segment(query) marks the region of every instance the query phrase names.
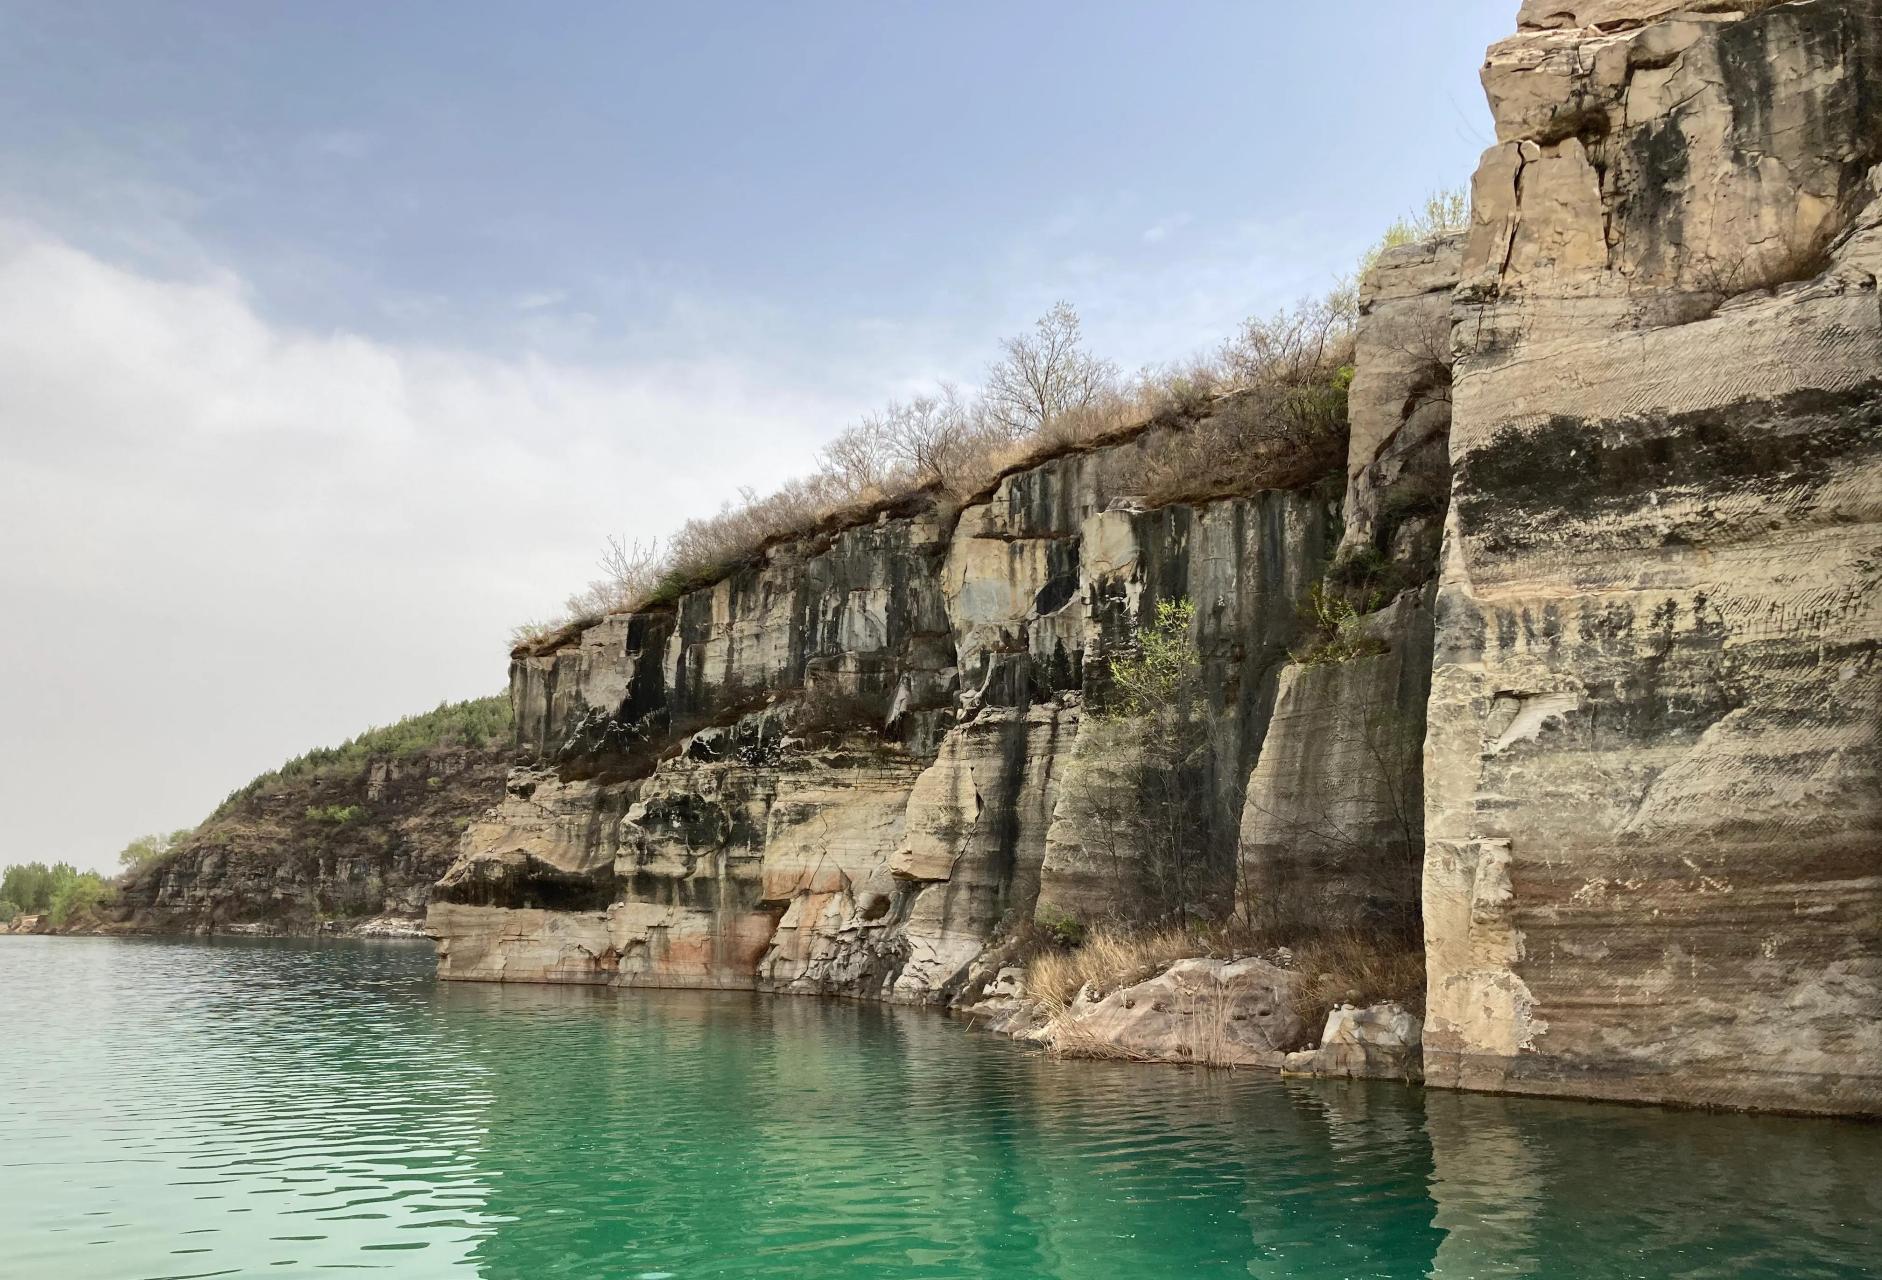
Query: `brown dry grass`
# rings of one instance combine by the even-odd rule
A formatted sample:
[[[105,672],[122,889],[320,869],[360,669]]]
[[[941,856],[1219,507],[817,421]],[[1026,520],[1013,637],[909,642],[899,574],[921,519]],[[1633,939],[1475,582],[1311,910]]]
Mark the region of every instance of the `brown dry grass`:
[[[1136,1059],[1142,1056],[1095,1039],[1065,1015],[1080,990],[1089,984],[1100,996],[1149,979],[1183,958],[1228,958],[1257,953],[1271,953],[1277,948],[1255,946],[1252,934],[1238,926],[1133,930],[1102,926],[1091,931],[1079,948],[1042,950],[1026,963],[1025,992],[1051,1018],[1055,1050],[1070,1056]],[[1345,929],[1314,937],[1289,948],[1289,967],[1300,975],[1292,1003],[1309,1035],[1317,1038],[1329,1012],[1343,1002],[1363,1006],[1393,999],[1422,1015],[1425,983],[1425,958],[1415,938]]]
[[[1235,951],[1226,935],[1217,932],[1175,927],[1151,930],[1133,930],[1103,926],[1093,929],[1079,946],[1069,950],[1057,949],[1041,952],[1028,965],[1025,980],[1027,994],[1051,1010],[1068,1006],[1087,983],[1103,994],[1146,980],[1184,958],[1225,956]]]
[[[1003,477],[1061,457],[1127,441],[1153,428],[1168,427],[1175,450],[1169,463],[1144,480],[1171,501],[1194,501],[1307,483],[1344,458],[1344,384],[1331,382],[1351,355],[1351,316],[1329,299],[1249,322],[1216,353],[1114,380],[1079,403],[1025,430],[993,421],[985,403],[956,399],[950,391],[918,418],[919,441],[898,443],[852,429],[836,442],[849,447],[825,454],[817,471],[787,481],[769,495],[747,490],[715,515],[690,520],[660,546],[610,543],[600,577],[570,598],[562,615],[516,628],[512,637],[512,656],[550,653],[569,644],[602,615],[662,606],[762,560],[768,548],[789,540],[826,537],[892,510],[932,509],[946,516],[991,494]],[[907,406],[893,406],[888,418],[903,422]]]
[[[1294,995],[1295,1011],[1316,1038],[1329,1012],[1343,1002],[1363,1006],[1393,999],[1422,1015],[1426,976],[1424,951],[1415,939],[1343,929],[1316,937],[1292,949],[1292,966],[1301,976]]]

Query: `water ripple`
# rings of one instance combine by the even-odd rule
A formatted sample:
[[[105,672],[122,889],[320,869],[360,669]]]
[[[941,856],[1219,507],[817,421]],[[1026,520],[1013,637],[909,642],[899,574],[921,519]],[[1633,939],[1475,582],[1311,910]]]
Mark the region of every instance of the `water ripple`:
[[[402,1277],[1060,1277],[1070,1280],[1155,1277],[1848,1276],[1868,1274],[1882,1210],[1882,1128],[1845,1123],[1700,1115],[1112,1064],[1057,1063],[931,1014],[781,997],[435,986],[426,949],[394,945],[7,939],[0,942],[0,1276],[101,1278],[372,1271]]]

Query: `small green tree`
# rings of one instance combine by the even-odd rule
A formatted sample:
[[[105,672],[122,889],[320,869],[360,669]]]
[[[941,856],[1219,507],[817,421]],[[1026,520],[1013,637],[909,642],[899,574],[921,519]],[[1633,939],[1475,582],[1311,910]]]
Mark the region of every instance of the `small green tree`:
[[[1292,660],[1303,666],[1328,665],[1385,653],[1389,648],[1383,641],[1366,633],[1361,616],[1351,603],[1321,583],[1315,582],[1299,606],[1299,615],[1308,626],[1311,643],[1291,653]]]
[[[38,914],[48,910],[57,894],[81,875],[71,864],[61,862],[50,866],[40,862],[11,865],[0,878],[0,898],[16,903],[21,911]]]
[[[1105,865],[1121,892],[1119,912],[1134,923],[1180,921],[1207,914],[1229,896],[1231,870],[1216,822],[1222,776],[1215,757],[1201,656],[1190,632],[1196,615],[1189,601],[1160,602],[1152,620],[1136,628],[1129,649],[1108,659],[1108,689],[1079,732],[1074,768],[1065,785],[1080,842],[1096,864]]]
[[[0,898],[0,923],[6,923],[22,913],[23,909],[16,903],[7,899]]]
[[[48,912],[53,926],[62,928],[87,916],[108,899],[111,887],[96,873],[85,872],[76,874],[60,886],[53,896]]]
[[[161,859],[191,834],[191,829],[181,829],[166,833],[155,833],[139,837],[128,844],[120,853],[118,859],[120,866],[127,871],[136,871]]]
[[[1136,630],[1135,652],[1112,659],[1108,670],[1115,692],[1105,712],[1114,718],[1143,716],[1194,700],[1200,676],[1200,656],[1189,635],[1194,619],[1194,607],[1187,599],[1159,602],[1153,622]]]

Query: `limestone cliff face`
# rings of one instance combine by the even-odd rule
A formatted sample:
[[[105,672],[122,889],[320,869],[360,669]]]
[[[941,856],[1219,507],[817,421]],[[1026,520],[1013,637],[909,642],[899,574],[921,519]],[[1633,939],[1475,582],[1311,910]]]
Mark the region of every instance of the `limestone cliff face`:
[[[1163,599],[1196,602],[1195,637],[1215,700],[1209,812],[1197,816],[1207,847],[1196,854],[1230,884],[1246,779],[1266,733],[1280,672],[1299,627],[1294,604],[1332,552],[1337,504],[1315,494],[1278,492],[1146,511],[1130,491],[1159,429],[1014,473],[945,524],[933,513],[885,512],[875,523],[769,549],[762,562],[660,610],[603,620],[552,654],[518,656],[511,677],[522,737],[540,763],[512,774],[504,802],[472,827],[429,912],[447,978],[742,987],[944,1002],[987,977],[974,967],[993,937],[1031,918],[1042,902],[1096,916],[1131,892],[1131,868],[1093,854],[1091,821],[1064,800],[1082,765],[1077,746],[1088,674]]]
[[[1499,131],[1475,178],[1473,222],[1457,297],[1452,475],[1425,759],[1426,830],[1423,899],[1429,968],[1426,1068],[1432,1082],[1481,1088],[1827,1110],[1873,1110],[1882,1096],[1882,352],[1875,276],[1882,265],[1882,3],[1846,0],[1727,6],[1553,0],[1524,4],[1520,34],[1492,49],[1483,75]]]

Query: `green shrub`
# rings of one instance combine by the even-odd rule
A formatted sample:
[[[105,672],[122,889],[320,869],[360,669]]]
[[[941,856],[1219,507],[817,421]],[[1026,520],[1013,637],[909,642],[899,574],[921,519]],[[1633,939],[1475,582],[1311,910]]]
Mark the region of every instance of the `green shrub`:
[[[111,888],[98,874],[87,872],[76,875],[62,884],[54,894],[49,909],[51,924],[60,928],[82,921],[111,898]]]
[[[305,811],[305,816],[308,821],[322,824],[339,825],[346,825],[357,821],[364,817],[366,812],[362,806],[354,805],[331,804],[323,806],[310,806]]]
[[[1310,644],[1291,653],[1293,660],[1303,666],[1328,665],[1385,653],[1389,648],[1384,642],[1364,632],[1359,611],[1350,602],[1320,583],[1314,583],[1301,603],[1299,613],[1309,629]]]
[[[167,833],[155,833],[141,837],[129,843],[119,854],[119,864],[127,871],[135,871],[156,863],[164,858],[191,834],[191,829],[181,829]]]
[[[1078,947],[1083,942],[1086,930],[1083,923],[1069,914],[1046,907],[1035,918],[1035,922],[1042,933],[1057,947],[1068,949]]]
[[[1189,635],[1195,612],[1189,600],[1159,601],[1154,622],[1135,632],[1135,652],[1112,657],[1107,668],[1113,690],[1100,714],[1112,717],[1142,716],[1177,703],[1190,700],[1200,676],[1200,657]]]
[[[54,899],[84,874],[68,863],[62,862],[50,865],[38,862],[9,866],[0,877],[0,897],[17,905],[20,911],[30,914],[44,913],[49,910]]]

